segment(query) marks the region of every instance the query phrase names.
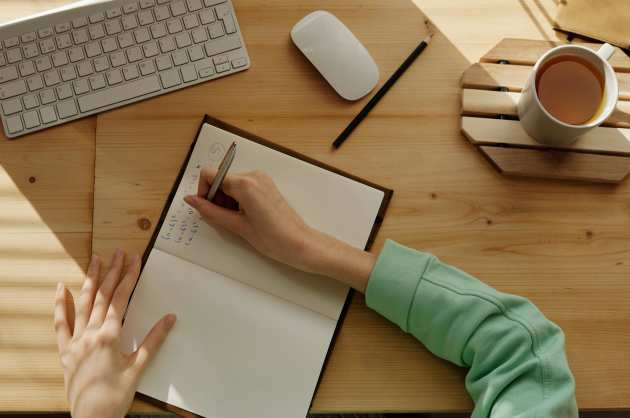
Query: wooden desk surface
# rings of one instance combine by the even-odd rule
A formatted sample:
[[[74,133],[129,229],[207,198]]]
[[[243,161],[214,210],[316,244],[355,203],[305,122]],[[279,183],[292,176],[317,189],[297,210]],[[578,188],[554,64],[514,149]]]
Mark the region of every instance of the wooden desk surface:
[[[438,0],[396,1],[349,0],[341,2],[234,0],[254,65],[247,72],[11,142],[0,140],[0,263],[0,411],[53,411],[66,409],[52,328],[51,311],[55,282],[64,280],[77,290],[94,240],[94,250],[107,255],[116,244],[140,252],[150,232],[139,228],[137,219],[148,218],[153,224],[166,191],[202,116],[206,112],[299,151],[395,189],[395,198],[374,250],[379,250],[385,238],[430,251],[502,290],[528,296],[566,331],[569,359],[577,379],[579,407],[586,409],[630,409],[630,364],[626,359],[630,345],[630,282],[630,183],[616,187],[502,178],[461,136],[458,124],[460,100],[459,79],[463,70],[503,37],[554,39],[549,22],[555,7],[552,0],[480,0],[458,5]],[[431,411],[464,410],[472,407],[463,388],[463,371],[434,358],[420,345],[368,309],[361,297],[354,297],[313,404],[313,411]],[[328,9],[339,15],[369,48],[386,78],[408,53],[423,33],[422,12],[441,30],[432,45],[338,153],[330,153],[329,143],[365,102],[350,104],[338,99],[290,44],[287,34],[292,24],[315,7]],[[70,1],[64,0],[5,0],[0,3],[0,17],[7,19]],[[136,411],[147,407],[136,402]]]

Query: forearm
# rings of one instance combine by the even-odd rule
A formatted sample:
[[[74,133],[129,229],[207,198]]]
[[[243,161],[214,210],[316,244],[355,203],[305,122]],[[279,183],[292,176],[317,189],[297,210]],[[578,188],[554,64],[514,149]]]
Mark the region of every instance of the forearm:
[[[349,286],[365,294],[368,281],[376,260],[376,256],[366,251],[355,248],[328,235],[317,231],[312,231],[312,237],[306,245],[304,252],[304,261],[305,269],[311,272],[332,278]]]

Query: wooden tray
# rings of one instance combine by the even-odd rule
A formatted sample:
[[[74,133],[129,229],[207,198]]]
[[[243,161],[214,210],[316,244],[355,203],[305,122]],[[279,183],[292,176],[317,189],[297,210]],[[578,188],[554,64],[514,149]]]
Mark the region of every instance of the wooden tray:
[[[485,155],[500,172],[509,175],[525,176],[613,183],[621,182],[630,172],[630,100],[630,58],[620,50],[616,50],[610,61],[617,74],[619,82],[619,100],[616,111],[602,126],[592,130],[567,147],[551,147],[538,143],[527,135],[519,123],[516,106],[522,89],[533,66],[539,57],[556,44],[552,42],[520,39],[503,39],[478,62],[467,69],[462,76],[462,107],[461,130],[468,140]],[[593,49],[599,48],[600,44],[582,44]]]

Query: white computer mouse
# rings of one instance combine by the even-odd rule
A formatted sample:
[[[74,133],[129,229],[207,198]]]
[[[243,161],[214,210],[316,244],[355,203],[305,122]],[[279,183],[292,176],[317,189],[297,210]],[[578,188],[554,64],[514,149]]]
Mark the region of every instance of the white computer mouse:
[[[377,84],[379,77],[379,71],[375,62],[365,47],[339,19],[327,11],[316,11],[302,18],[292,29],[291,36],[293,42],[337,92],[341,96],[348,100],[357,100],[368,94]]]

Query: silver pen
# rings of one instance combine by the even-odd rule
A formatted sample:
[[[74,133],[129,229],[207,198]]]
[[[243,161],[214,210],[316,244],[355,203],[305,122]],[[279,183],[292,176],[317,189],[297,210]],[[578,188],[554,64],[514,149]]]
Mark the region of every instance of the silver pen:
[[[207,195],[207,200],[211,202],[215,197],[217,192],[221,188],[228,171],[232,164],[234,160],[236,152],[236,144],[234,141],[229,148],[219,166],[217,174],[214,179]]]

